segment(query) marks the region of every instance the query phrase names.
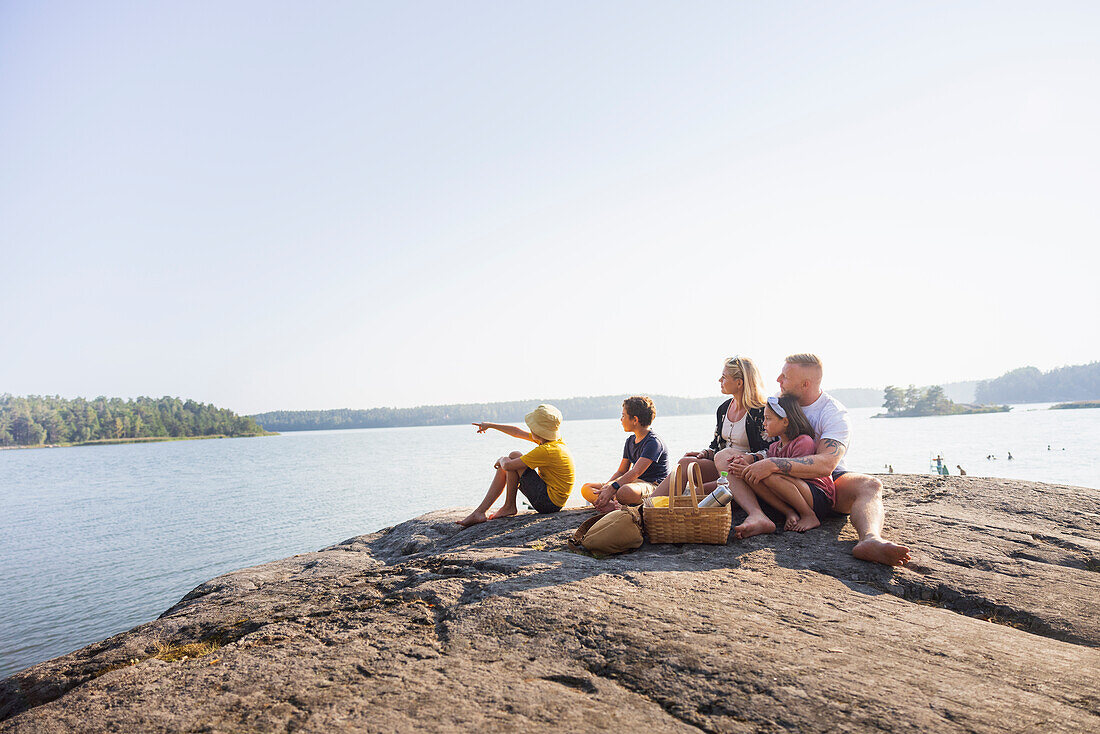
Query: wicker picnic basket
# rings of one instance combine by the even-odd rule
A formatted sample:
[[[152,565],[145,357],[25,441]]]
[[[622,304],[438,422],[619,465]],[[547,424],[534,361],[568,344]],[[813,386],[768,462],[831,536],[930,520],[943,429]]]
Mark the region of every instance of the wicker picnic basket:
[[[681,494],[684,482],[680,465],[676,466],[670,487],[668,507],[643,507],[643,525],[651,543],[681,543],[726,544],[731,526],[732,515],[730,504],[699,508],[698,504],[703,484],[701,470],[697,462],[689,466],[687,481],[688,494]]]

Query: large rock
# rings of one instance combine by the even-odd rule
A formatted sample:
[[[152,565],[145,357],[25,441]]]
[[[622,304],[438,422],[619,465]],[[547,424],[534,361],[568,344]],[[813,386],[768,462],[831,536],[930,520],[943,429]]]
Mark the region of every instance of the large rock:
[[[887,535],[913,547],[914,563],[898,570],[852,559],[853,529],[840,518],[806,534],[784,533],[716,546],[647,546],[627,555],[602,560],[566,550],[565,539],[589,512],[520,516],[461,531],[453,522],[459,511],[438,512],[320,551],[224,575],[195,589],[156,621],[12,676],[0,684],[0,732],[165,731],[657,730],[662,731],[1100,731],[1100,573],[1100,491],[993,479],[886,476]]]

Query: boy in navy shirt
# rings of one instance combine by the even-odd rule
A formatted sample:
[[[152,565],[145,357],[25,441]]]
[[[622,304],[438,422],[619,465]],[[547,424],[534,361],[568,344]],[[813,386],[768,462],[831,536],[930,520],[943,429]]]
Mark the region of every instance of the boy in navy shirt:
[[[650,428],[655,416],[655,408],[651,398],[643,396],[633,396],[623,402],[621,421],[624,431],[633,434],[626,439],[622,459],[618,469],[608,481],[601,485],[591,486],[595,499],[593,503],[598,510],[604,511],[613,508],[616,502],[627,505],[639,505],[669,473],[668,452],[663,442]]]

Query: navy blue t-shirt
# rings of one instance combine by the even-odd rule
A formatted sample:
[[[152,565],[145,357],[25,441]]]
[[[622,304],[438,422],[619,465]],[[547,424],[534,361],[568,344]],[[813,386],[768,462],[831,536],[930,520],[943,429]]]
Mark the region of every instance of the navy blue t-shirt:
[[[623,457],[629,461],[632,467],[640,458],[650,459],[652,463],[638,479],[654,484],[660,483],[669,473],[668,453],[663,441],[651,430],[640,443],[635,443],[635,435],[628,436],[625,443]]]

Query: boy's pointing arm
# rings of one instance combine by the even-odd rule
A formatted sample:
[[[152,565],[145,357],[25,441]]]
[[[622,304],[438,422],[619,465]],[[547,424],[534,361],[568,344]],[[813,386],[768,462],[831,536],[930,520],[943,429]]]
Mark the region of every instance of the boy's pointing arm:
[[[491,428],[516,438],[527,440],[535,443],[539,443],[532,435],[532,434],[517,427],[505,424],[498,424],[487,422],[476,422],[471,424],[478,428],[477,433],[482,433]]]

